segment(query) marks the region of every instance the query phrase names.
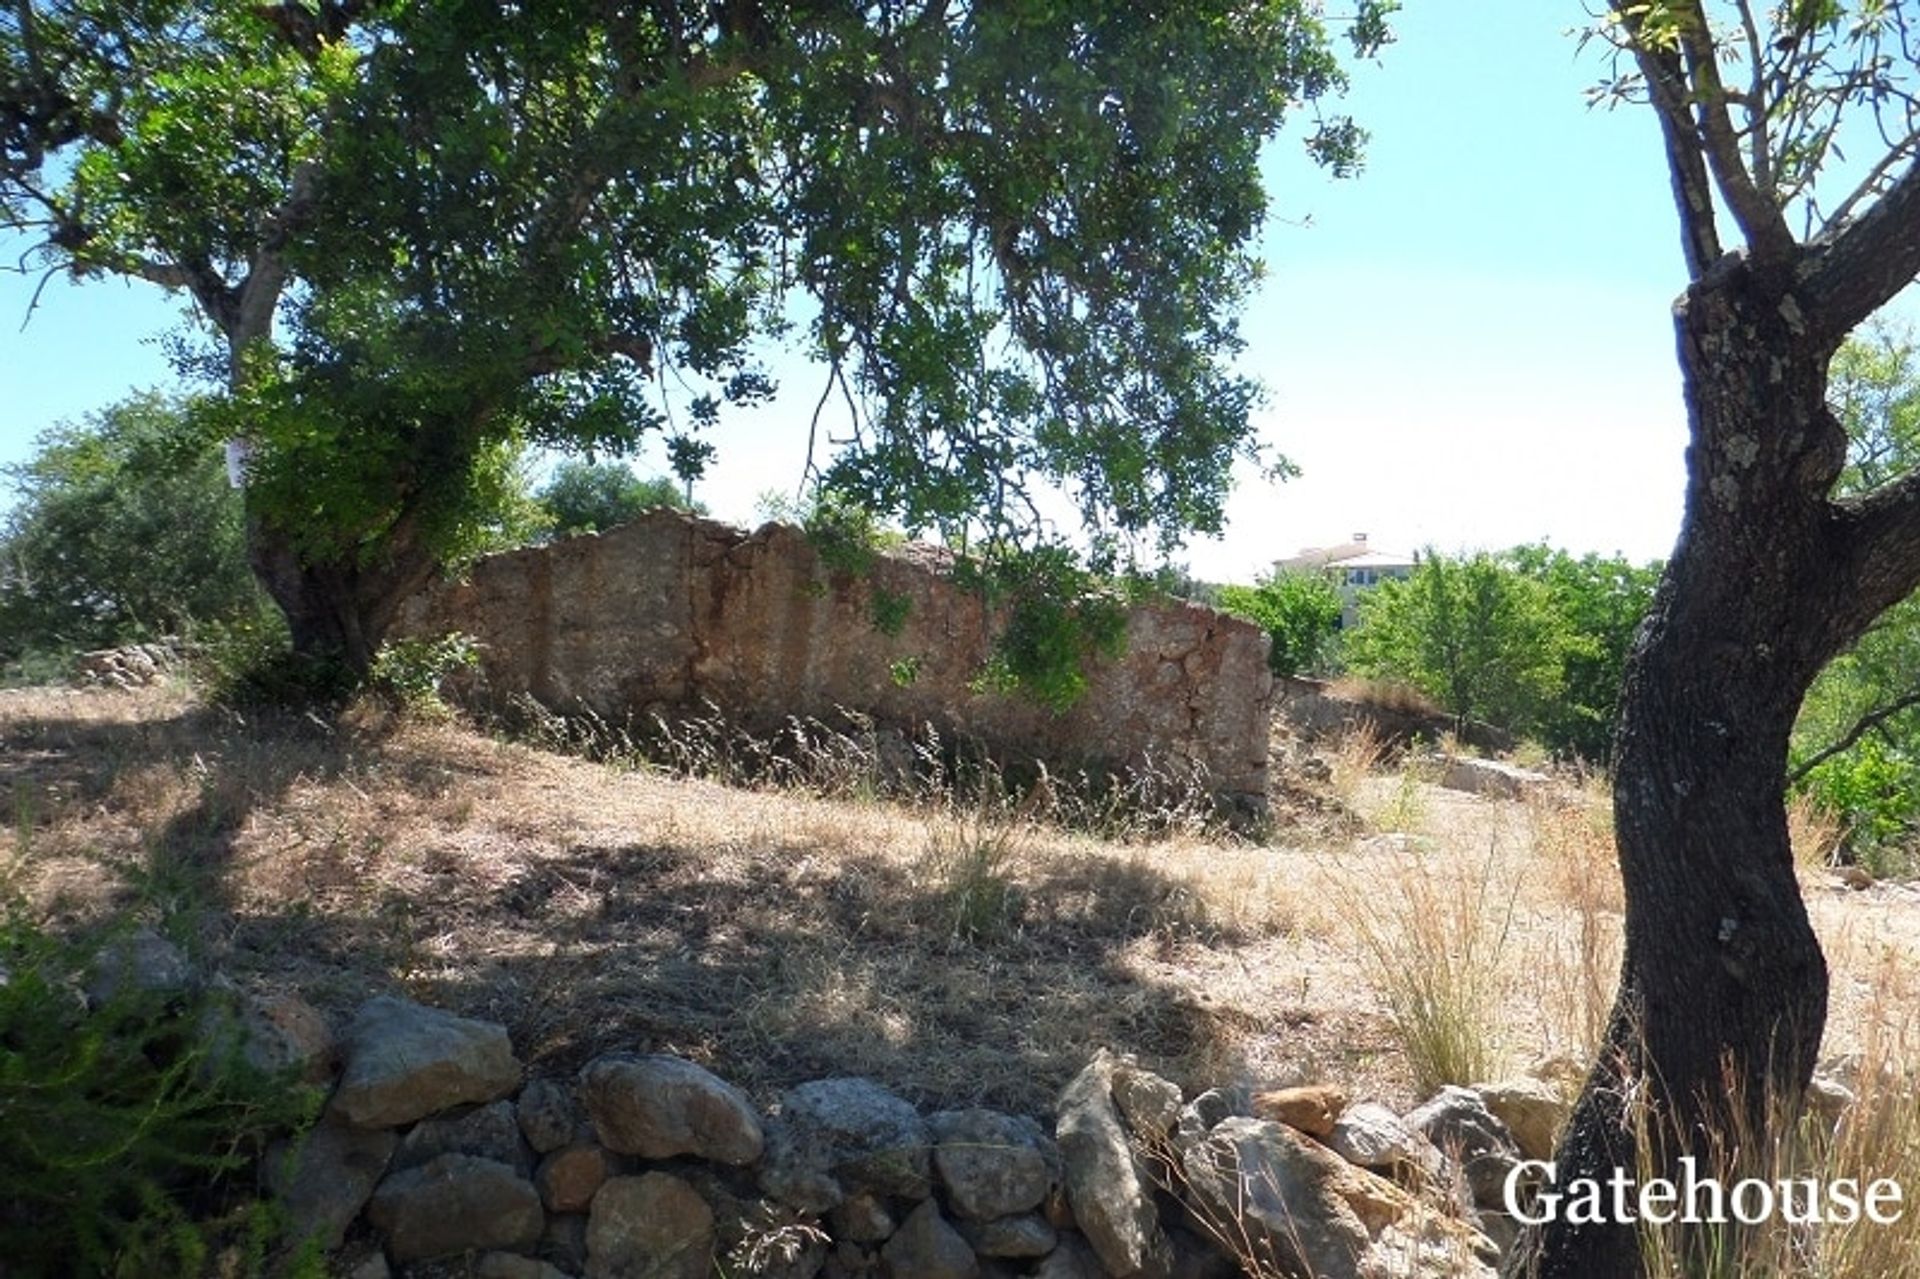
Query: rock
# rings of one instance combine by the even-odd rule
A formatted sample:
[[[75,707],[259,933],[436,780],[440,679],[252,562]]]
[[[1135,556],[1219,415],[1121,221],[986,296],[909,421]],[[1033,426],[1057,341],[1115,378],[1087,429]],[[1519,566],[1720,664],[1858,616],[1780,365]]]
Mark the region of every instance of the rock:
[[[618,1171],[614,1158],[603,1146],[589,1141],[563,1147],[543,1155],[534,1176],[534,1183],[547,1210],[556,1213],[580,1213],[588,1211],[594,1196],[603,1184]]]
[[[1041,1204],[1050,1185],[1058,1178],[1058,1155],[1036,1123],[986,1109],[938,1112],[927,1120],[934,1143],[933,1164],[947,1190],[953,1211],[962,1218],[987,1219],[1025,1212]]]
[[[516,1114],[523,1135],[535,1153],[545,1154],[573,1141],[582,1116],[569,1088],[557,1080],[543,1076],[529,1081],[516,1099]]]
[[[1252,1262],[1287,1273],[1302,1270],[1315,1275],[1361,1276],[1371,1272],[1362,1266],[1376,1232],[1412,1209],[1413,1198],[1390,1182],[1351,1165],[1284,1123],[1232,1116],[1216,1127],[1205,1140],[1182,1153],[1186,1196],[1198,1215],[1227,1238],[1244,1241]]]
[[[1560,1091],[1538,1079],[1521,1077],[1492,1084],[1475,1085],[1474,1089],[1489,1112],[1506,1125],[1522,1157],[1531,1160],[1551,1159],[1558,1133],[1571,1112],[1571,1106]]]
[[[848,1241],[840,1241],[830,1252],[822,1273],[822,1279],[871,1279],[879,1273],[879,1258],[877,1252]]]
[[[391,1279],[391,1268],[384,1254],[376,1250],[344,1270],[345,1279]]]
[[[1252,1108],[1254,1117],[1281,1123],[1320,1139],[1329,1137],[1339,1116],[1347,1107],[1347,1096],[1343,1089],[1331,1084],[1315,1084],[1272,1090],[1254,1095]]]
[[[1038,1258],[1048,1255],[1058,1244],[1058,1234],[1044,1217],[1034,1212],[982,1221],[960,1220],[955,1227],[977,1255],[992,1258]]]
[[[1132,1133],[1149,1144],[1164,1142],[1172,1136],[1180,1114],[1183,1098],[1178,1086],[1163,1078],[1129,1063],[1123,1063],[1115,1068],[1111,1095],[1118,1111]]]
[[[1108,1274],[1119,1279],[1132,1276],[1163,1279],[1170,1273],[1171,1259],[1155,1206],[1153,1188],[1138,1165],[1111,1096],[1110,1084],[1117,1062],[1105,1049],[1064,1089],[1057,1107],[1056,1138],[1063,1158],[1066,1188],[1075,1221]]]
[[[549,1263],[532,1257],[506,1252],[490,1252],[481,1257],[475,1265],[472,1273],[476,1279],[571,1279],[566,1272]]]
[[[1168,1234],[1174,1258],[1173,1279],[1241,1279],[1242,1273],[1238,1265],[1228,1258],[1218,1244],[1205,1242],[1184,1230],[1169,1229]]]
[[[650,1172],[636,1177],[617,1177],[605,1182],[594,1199],[587,1227],[588,1279],[707,1279],[713,1266],[715,1233],[713,1213],[707,1203],[684,1181],[666,1173]]]
[[[1230,1116],[1251,1116],[1253,1103],[1251,1092],[1241,1084],[1228,1087],[1211,1089],[1199,1094],[1182,1108],[1177,1125],[1178,1136],[1183,1143],[1200,1139],[1221,1121]]]
[[[88,1003],[95,1008],[123,999],[154,997],[165,1000],[189,994],[200,987],[200,979],[182,950],[149,927],[142,926],[122,936],[112,938],[102,947],[84,988]]]
[[[1061,1239],[1058,1247],[1043,1260],[1034,1272],[1034,1279],[1106,1279],[1106,1272],[1088,1245],[1078,1237],[1067,1236]]]
[[[743,1093],[694,1063],[667,1055],[636,1058],[604,1057],[589,1063],[580,1074],[580,1097],[601,1141],[610,1150],[658,1160],[688,1154],[717,1164],[748,1165],[761,1158],[765,1138],[758,1117]]]
[[[385,1235],[389,1255],[402,1262],[494,1249],[529,1250],[540,1240],[545,1217],[533,1185],[505,1164],[458,1153],[441,1155],[425,1165],[390,1174],[377,1189],[368,1208],[368,1220]]]
[[[941,1216],[934,1202],[926,1199],[912,1212],[881,1251],[892,1275],[902,1279],[974,1279],[979,1269],[977,1258],[967,1243]]]
[[[1853,1091],[1833,1077],[1816,1072],[1810,1079],[1805,1095],[1807,1109],[1832,1125],[1837,1124],[1854,1104],[1856,1099]]]
[[[1410,1128],[1424,1135],[1447,1155],[1463,1163],[1474,1156],[1493,1152],[1516,1158],[1520,1150],[1506,1125],[1490,1112],[1478,1093],[1466,1088],[1448,1085],[1432,1098],[1403,1117],[1403,1122]]]
[[[466,1018],[383,995],[368,1001],[357,1013],[345,1036],[345,1067],[329,1109],[350,1125],[370,1128],[399,1126],[461,1104],[490,1102],[509,1095],[519,1083],[520,1069],[503,1026]]]
[[[1499,1150],[1489,1150],[1466,1157],[1461,1164],[1464,1180],[1477,1208],[1504,1209],[1507,1181],[1522,1162],[1512,1154]],[[1527,1202],[1541,1181],[1535,1170],[1530,1170],[1518,1180],[1520,1202]]]
[[[540,1254],[549,1258],[568,1272],[577,1275],[584,1272],[587,1264],[587,1216],[583,1214],[549,1214],[539,1247]]]
[[[327,1252],[339,1248],[349,1227],[362,1211],[388,1167],[398,1141],[390,1130],[365,1131],[322,1120],[295,1148],[279,1142],[269,1151],[266,1164],[271,1188],[280,1196],[291,1240],[315,1239]]]
[[[831,1236],[837,1240],[846,1240],[857,1243],[879,1243],[890,1237],[899,1228],[883,1199],[868,1192],[857,1192],[846,1197],[830,1214]]]
[[[458,1153],[491,1160],[507,1165],[523,1178],[531,1174],[533,1165],[530,1149],[525,1145],[517,1120],[513,1103],[503,1100],[461,1112],[423,1120],[404,1136],[394,1156],[395,1171],[423,1165],[443,1154]]]
[[[1462,756],[1442,755],[1440,785],[1447,788],[1499,799],[1518,799],[1551,786],[1551,779],[1544,774],[1499,761]]]
[[[931,1194],[931,1132],[911,1105],[874,1082],[858,1078],[833,1078],[803,1084],[782,1095],[778,1119],[768,1127],[765,1157],[760,1170],[761,1184],[770,1196],[806,1212],[826,1213],[852,1191],[863,1189],[917,1201]]]
[[[1426,1138],[1410,1129],[1388,1107],[1372,1102],[1363,1102],[1351,1107],[1342,1114],[1327,1138],[1328,1147],[1348,1162],[1369,1170],[1391,1171],[1397,1168],[1411,1168],[1426,1176],[1438,1175],[1444,1162],[1439,1150]]]
[[[324,1016],[307,1001],[289,993],[246,997],[240,1004],[245,1058],[252,1067],[271,1074],[284,1072],[310,1083],[324,1082],[332,1073],[336,1056],[336,1041]]]

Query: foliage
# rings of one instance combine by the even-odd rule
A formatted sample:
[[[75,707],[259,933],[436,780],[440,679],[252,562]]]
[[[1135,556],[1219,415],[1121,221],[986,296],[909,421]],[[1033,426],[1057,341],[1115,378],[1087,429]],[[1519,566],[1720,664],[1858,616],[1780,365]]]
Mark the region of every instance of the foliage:
[[[1337,633],[1344,603],[1338,590],[1323,576],[1311,574],[1277,573],[1251,586],[1227,585],[1218,590],[1218,606],[1228,612],[1247,618],[1266,630],[1270,636],[1269,665],[1275,674],[1285,676],[1322,668]]]
[[[1661,566],[1657,563],[1636,566],[1622,557],[1605,557],[1590,553],[1579,557],[1539,544],[1513,548],[1499,557],[1508,567],[1544,586],[1551,611],[1560,619],[1561,692],[1542,707],[1538,721],[1525,727],[1553,752],[1603,764],[1608,760],[1626,660],[1641,623],[1650,609]]]
[[[1087,691],[1089,662],[1118,656],[1124,650],[1129,594],[1124,585],[1080,567],[1071,552],[1060,548],[1042,548],[1031,552],[1006,556],[973,569],[990,602],[1004,604],[1006,620],[979,683],[981,687],[1028,696],[1058,714],[1070,708]]]
[[[1039,491],[1064,488],[1099,548],[1219,528],[1231,461],[1254,453],[1255,388],[1228,368],[1241,343],[1232,315],[1258,274],[1251,252],[1265,209],[1258,155],[1292,109],[1314,114],[1306,150],[1337,175],[1357,170],[1362,131],[1324,108],[1346,83],[1318,6],[1304,0],[1206,1],[1143,11],[1111,0],[847,9],[778,3],[643,8],[574,0],[526,11],[477,4],[309,6],[146,0],[136,5],[29,7],[0,14],[0,225],[37,236],[42,266],[144,279],[191,295],[219,342],[196,362],[229,387],[225,429],[252,441],[255,557],[301,648],[334,647],[364,665],[400,596],[440,562],[465,554],[523,443],[623,456],[658,434],[682,481],[700,474],[721,412],[771,394],[752,343],[809,314],[802,340],[851,418],[824,478],[885,519],[991,545],[1032,539]],[[1386,43],[1388,0],[1362,0],[1347,31],[1357,57]]]
[[[689,501],[680,486],[667,477],[639,478],[625,464],[563,461],[537,497],[550,516],[554,533],[563,536],[585,532],[599,532],[632,520],[648,510],[661,506],[704,513],[704,506]]]
[[[41,434],[33,457],[6,470],[18,498],[0,534],[0,664],[18,659],[29,650],[56,651],[98,647],[187,631],[196,625],[239,617],[258,607],[259,596],[247,570],[241,502],[228,486],[218,450],[198,434],[181,402],[146,393],[92,415],[82,423],[60,425]]]
[[[1405,680],[1436,698],[1458,721],[1482,720],[1523,731],[1540,722],[1564,684],[1562,657],[1567,631],[1544,584],[1506,568],[1496,557],[1483,553],[1456,559],[1428,552],[1407,579],[1385,581],[1362,597],[1359,623],[1344,641],[1344,655],[1351,669],[1374,677]]]
[[[1879,873],[1907,870],[1909,846],[1920,823],[1920,600],[1911,597],[1884,613],[1852,647],[1829,663],[1808,691],[1795,725],[1789,764],[1795,788],[1842,823],[1842,853]],[[1849,455],[1835,490],[1844,495],[1866,494],[1899,477],[1920,460],[1920,352],[1911,330],[1882,322],[1846,343],[1833,360],[1828,401],[1849,435]]]
[[[448,708],[441,694],[447,679],[458,672],[475,668],[479,662],[478,644],[472,636],[455,632],[435,637],[415,637],[389,641],[382,646],[369,671],[369,684],[410,712],[430,717],[445,716]]]
[[[213,997],[178,999],[132,989],[93,1009],[78,993],[99,949],[53,936],[30,922],[15,902],[0,921],[0,1119],[0,1248],[11,1274],[126,1276],[205,1273],[216,1245],[228,1273],[263,1274],[279,1227],[270,1204],[253,1199],[251,1170],[269,1139],[297,1132],[318,1111],[319,1094],[247,1065],[229,1012]]]

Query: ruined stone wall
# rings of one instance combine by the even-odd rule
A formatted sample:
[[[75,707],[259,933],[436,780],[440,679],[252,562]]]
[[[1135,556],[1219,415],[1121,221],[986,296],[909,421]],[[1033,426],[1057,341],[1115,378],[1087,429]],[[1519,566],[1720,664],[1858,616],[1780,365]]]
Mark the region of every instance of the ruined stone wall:
[[[740,727],[765,732],[796,716],[830,717],[844,707],[906,731],[929,723],[948,740],[974,741],[1000,759],[1040,759],[1056,770],[1125,770],[1147,762],[1200,764],[1220,798],[1242,811],[1265,804],[1270,692],[1263,631],[1214,610],[1177,601],[1141,606],[1129,618],[1125,653],[1094,670],[1087,695],[1061,715],[1019,697],[971,688],[991,649],[993,621],[979,596],[952,583],[943,551],[919,546],[881,555],[865,575],[830,572],[800,530],[771,524],[753,533],[676,512],[657,511],[621,528],[486,558],[462,581],[437,584],[409,603],[397,628],[404,635],[465,631],[481,641],[486,690],[496,700],[522,692],[561,712],[589,709],[614,722],[713,701]],[[874,624],[878,595],[907,602],[904,625],[891,635]],[[889,670],[902,660],[918,663],[912,681],[895,681]]]

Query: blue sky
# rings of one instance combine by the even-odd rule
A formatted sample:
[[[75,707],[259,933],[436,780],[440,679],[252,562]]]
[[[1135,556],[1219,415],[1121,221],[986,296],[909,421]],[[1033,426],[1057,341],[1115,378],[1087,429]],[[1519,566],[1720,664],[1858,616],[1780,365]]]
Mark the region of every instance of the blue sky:
[[[1347,106],[1373,134],[1366,172],[1336,183],[1297,157],[1304,119],[1273,147],[1266,162],[1273,213],[1263,244],[1268,280],[1244,318],[1245,368],[1268,384],[1271,402],[1258,418],[1264,439],[1303,468],[1301,477],[1278,485],[1243,478],[1224,538],[1194,542],[1187,557],[1195,573],[1218,580],[1248,580],[1277,557],[1363,532],[1385,549],[1496,547],[1543,538],[1572,550],[1664,556],[1679,526],[1685,430],[1669,313],[1684,278],[1656,125],[1644,109],[1589,110],[1582,94],[1605,70],[1597,48],[1579,56],[1568,30],[1586,20],[1579,2],[1410,0],[1379,66],[1359,67]],[[158,339],[183,308],[147,285],[50,282],[25,330],[20,329],[35,280],[0,275],[0,462],[24,457],[38,429],[170,378]],[[758,495],[797,484],[819,375],[784,358],[773,366],[786,391],[771,409],[718,431],[719,462],[699,493],[719,517],[751,521]]]

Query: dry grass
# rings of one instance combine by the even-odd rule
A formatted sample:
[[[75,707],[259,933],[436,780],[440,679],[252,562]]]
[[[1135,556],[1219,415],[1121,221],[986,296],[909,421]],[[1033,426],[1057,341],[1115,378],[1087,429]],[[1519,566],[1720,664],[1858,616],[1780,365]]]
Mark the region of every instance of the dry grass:
[[[677,1052],[709,1064],[759,1094],[830,1073],[867,1073],[921,1102],[990,1104],[1040,1114],[1097,1045],[1112,1045],[1186,1085],[1336,1079],[1354,1094],[1405,1106],[1430,1081],[1496,1072],[1547,1054],[1586,1058],[1611,995],[1619,944],[1619,887],[1601,797],[1570,791],[1563,802],[1501,803],[1442,789],[1422,775],[1390,772],[1364,736],[1332,755],[1334,778],[1363,811],[1417,813],[1413,838],[1330,847],[1325,832],[1281,832],[1268,844],[1216,837],[1183,816],[1107,839],[979,790],[897,801],[872,784],[871,757],[838,743],[843,783],[739,787],[669,775],[600,740],[598,762],[361,707],[335,719],[225,713],[168,689],[126,692],[0,692],[0,796],[10,817],[0,878],[47,917],[80,926],[120,908],[168,918],[241,983],[300,990],[337,1016],[374,992],[399,992],[505,1022],[539,1070],[564,1071],[606,1048]],[[1824,872],[1807,872],[1809,902],[1835,971],[1829,1054],[1862,1054],[1886,1028],[1885,973],[1920,973],[1920,895],[1893,884],[1850,893]],[[1419,997],[1481,1047],[1408,1049]]]

